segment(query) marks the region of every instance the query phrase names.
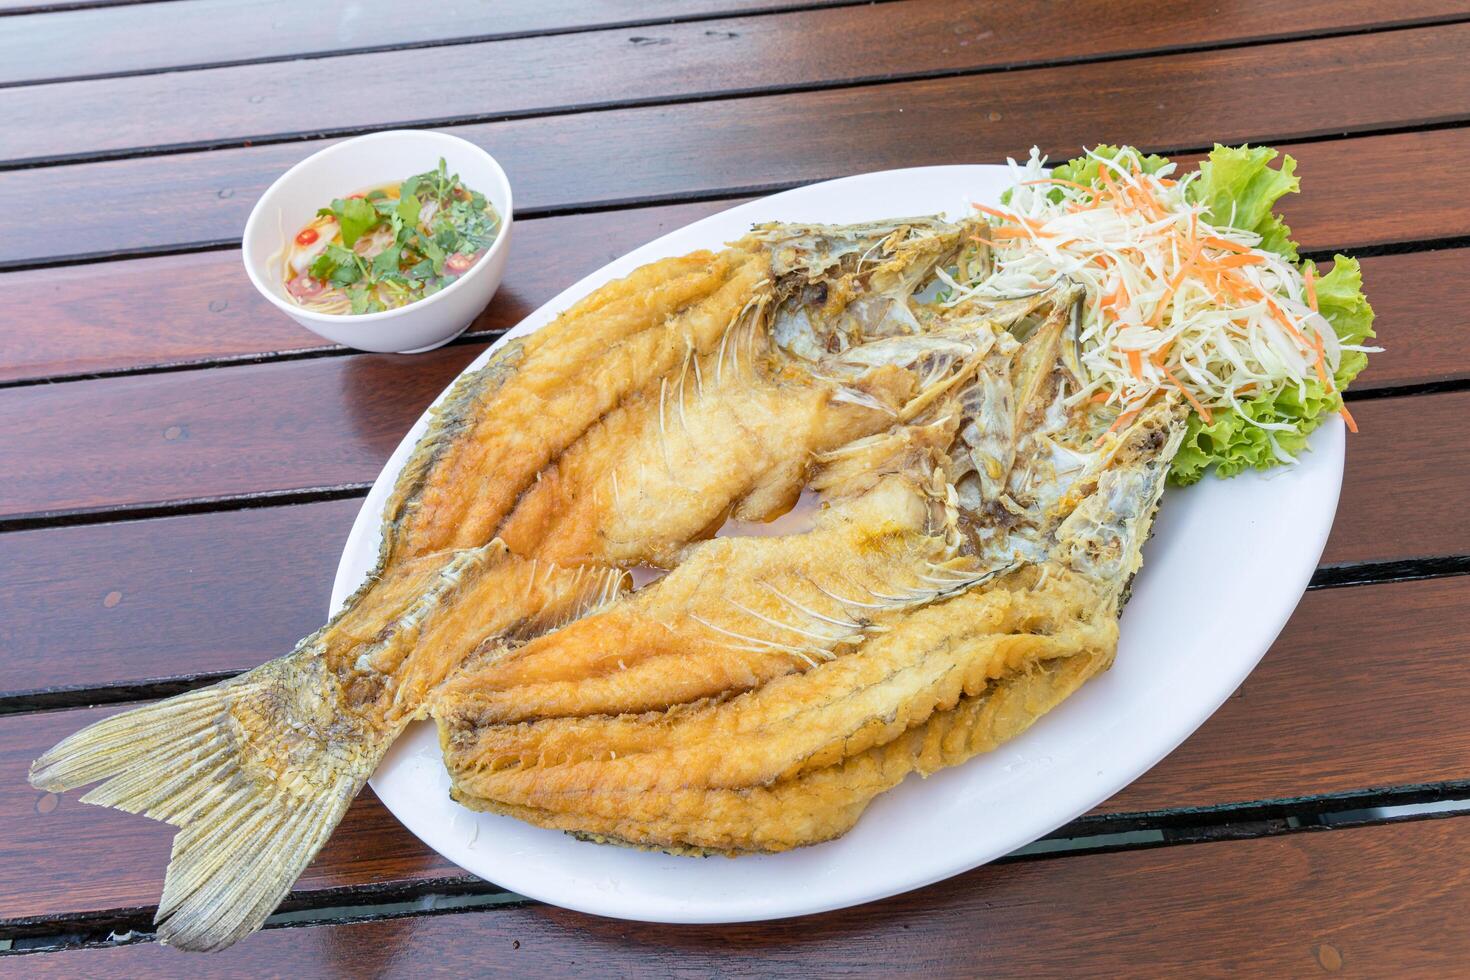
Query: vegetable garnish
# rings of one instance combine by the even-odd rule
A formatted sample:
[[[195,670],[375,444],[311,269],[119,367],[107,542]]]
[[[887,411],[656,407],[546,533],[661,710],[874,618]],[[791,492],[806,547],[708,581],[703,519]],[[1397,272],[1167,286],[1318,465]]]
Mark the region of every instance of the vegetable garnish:
[[[1340,412],[1353,432],[1357,428],[1342,402],[1342,392],[1366,364],[1373,312],[1363,295],[1358,261],[1339,254],[1326,276],[1298,256],[1288,228],[1271,210],[1278,198],[1299,188],[1291,156],[1273,169],[1276,151],[1264,147],[1216,148],[1196,171],[1178,177],[1175,163],[1130,147],[1100,146],[1048,173],[1036,149],[1023,166],[1010,161],[1017,180],[999,207],[973,206],[995,221],[983,238],[995,250],[992,272],[968,282],[948,281],[944,304],[1027,293],[1068,279],[1086,288],[1078,337],[1085,384],[1072,398],[1116,407],[1117,427],[1158,397],[1180,397],[1192,407],[1187,436],[1170,475],[1177,484],[1195,483],[1211,463],[1221,477],[1292,462],[1325,413]]]
[[[434,294],[462,276],[483,256],[500,232],[500,218],[483,194],[465,187],[440,158],[437,169],[333,201],[289,242],[284,252],[282,275],[288,295],[301,305],[322,313],[359,314],[401,307]]]

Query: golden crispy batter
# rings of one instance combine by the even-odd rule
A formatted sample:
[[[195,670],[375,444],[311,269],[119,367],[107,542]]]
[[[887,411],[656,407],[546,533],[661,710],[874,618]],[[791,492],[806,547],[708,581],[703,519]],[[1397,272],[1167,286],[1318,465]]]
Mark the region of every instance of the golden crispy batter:
[[[686,559],[665,578],[622,601],[559,631],[469,665],[441,690],[435,711],[462,714],[486,724],[551,717],[655,710],[753,687],[773,677],[808,668],[859,642],[902,608],[934,600],[972,573],[945,567],[945,539],[929,533],[930,502],[905,479],[893,477],[863,496],[828,509],[811,532],[781,537],[720,538],[690,547]]]
[[[1003,676],[977,696],[968,696],[892,741],[847,758],[842,762],[767,785],[733,789],[690,789],[654,794],[645,807],[640,799],[613,813],[528,807],[454,790],[455,800],[471,808],[509,814],[543,827],[568,831],[595,839],[686,854],[779,852],[836,838],[851,829],[873,798],[899,784],[910,772],[926,775],[990,751],[1019,734],[1111,662],[1111,648],[1046,661],[1033,669]]]
[[[691,344],[701,354],[713,349],[766,274],[765,264],[750,254],[731,250],[714,255],[702,253],[645,266],[626,279],[609,284],[537,333],[504,349],[500,357],[513,364],[512,377],[490,390],[473,408],[471,420],[435,462],[434,473],[418,490],[416,504],[396,534],[394,553],[407,557],[450,548],[474,547],[490,541],[522,492],[544,469],[626,396],[667,374],[682,362]]]
[[[837,400],[838,387],[792,367],[774,348],[757,317],[737,327],[714,352],[699,357],[692,347],[681,367],[625,400],[539,476],[499,532],[513,551],[558,562],[674,565],[687,542],[711,535],[731,515],[744,520],[766,520],[789,509],[801,491],[815,455],[888,427],[913,384],[906,372],[879,372],[865,379],[878,407]]]
[[[439,714],[446,759],[461,792],[523,806],[618,814],[636,799],[657,799],[660,793],[686,789],[761,786],[828,765],[887,742],[956,704],[962,695],[977,696],[999,677],[1024,672],[1047,661],[1109,648],[1117,633],[1111,616],[1097,617],[1097,588],[1061,569],[1038,585],[1036,569],[1028,569],[992,586],[895,616],[857,650],[819,668],[773,679],[758,689],[728,700],[656,714],[544,719],[526,724],[457,727],[465,716]]]

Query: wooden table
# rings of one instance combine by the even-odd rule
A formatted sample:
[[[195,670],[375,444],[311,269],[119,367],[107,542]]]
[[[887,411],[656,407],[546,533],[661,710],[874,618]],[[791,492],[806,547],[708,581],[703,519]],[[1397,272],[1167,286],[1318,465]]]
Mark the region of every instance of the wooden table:
[[[1346,0],[1007,4],[929,0],[677,0],[394,4],[381,0],[0,0],[0,622],[0,935],[11,939],[0,972],[21,975],[382,975],[416,972],[770,974],[1425,973],[1470,959],[1470,819],[1393,818],[1384,806],[1470,797],[1470,494],[1467,260],[1470,256],[1470,2]],[[147,940],[171,835],[163,825],[29,789],[23,770],[45,746],[115,706],[196,687],[277,655],[320,622],[340,548],[366,489],[411,420],[495,336],[568,283],[651,237],[758,193],[865,170],[1004,159],[1036,145],[1061,158],[1092,142],[1128,141],[1193,160],[1215,140],[1289,146],[1307,186],[1286,212],[1307,254],[1359,253],[1387,347],[1349,395],[1362,432],[1352,439],[1337,525],[1312,590],[1264,663],[1210,722],[1151,773],[1055,836],[1090,838],[1082,850],[1024,854],[902,897],[822,916],[756,925],[680,928],[601,920],[517,900],[430,915],[395,906],[427,896],[497,895],[420,844],[366,791],[286,904],[312,923],[270,928],[217,957],[187,957]],[[281,170],[337,137],[402,124],[441,126],[490,148],[511,173],[521,220],[504,288],[461,341],[423,356],[367,355],[325,345],[264,304],[245,279],[236,247],[247,209]]]

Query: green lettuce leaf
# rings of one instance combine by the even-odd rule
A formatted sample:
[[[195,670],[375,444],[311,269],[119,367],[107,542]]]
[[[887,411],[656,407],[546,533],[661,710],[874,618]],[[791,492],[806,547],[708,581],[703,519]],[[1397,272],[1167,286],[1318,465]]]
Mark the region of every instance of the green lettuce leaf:
[[[1315,288],[1320,312],[1332,325],[1340,341],[1345,344],[1362,344],[1376,336],[1372,328],[1374,313],[1362,290],[1361,267],[1356,259],[1336,254],[1332,271],[1325,276],[1317,277]],[[1367,365],[1367,354],[1355,351],[1348,351],[1343,353],[1334,381],[1339,390],[1345,389]],[[1308,263],[1312,268],[1313,276],[1318,276],[1315,267]]]
[[[1316,428],[1324,417],[1341,406],[1340,395],[1326,395],[1318,382],[1311,381],[1301,389],[1293,387],[1274,395],[1264,396],[1242,403],[1243,415],[1233,409],[1215,413],[1209,425],[1196,413],[1190,414],[1184,439],[1171,471],[1170,480],[1177,485],[1187,485],[1197,482],[1211,464],[1215,464],[1217,477],[1226,478],[1252,468],[1264,470],[1279,465],[1280,461],[1271,444],[1271,438],[1286,453],[1295,456],[1305,448],[1308,434]],[[1289,430],[1269,431],[1247,421],[1246,417],[1263,423],[1285,423],[1295,427]]]
[[[1290,155],[1284,156],[1279,170],[1268,166],[1279,154],[1269,147],[1228,147],[1217,145],[1199,167],[1200,177],[1189,186],[1191,197],[1208,208],[1205,219],[1214,226],[1227,226],[1260,234],[1262,248],[1285,256],[1293,261],[1297,261],[1297,248],[1290,236],[1290,228],[1271,210],[1282,195],[1299,191],[1299,181],[1295,174],[1296,161]]]

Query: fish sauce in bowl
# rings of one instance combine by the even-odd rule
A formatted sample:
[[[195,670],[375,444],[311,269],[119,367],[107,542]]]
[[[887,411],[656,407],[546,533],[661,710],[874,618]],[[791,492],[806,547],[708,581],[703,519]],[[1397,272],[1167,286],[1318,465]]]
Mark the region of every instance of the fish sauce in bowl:
[[[280,255],[280,274],[286,293],[295,304],[318,313],[354,315],[400,308],[431,296],[465,275],[489,250],[501,231],[501,217],[485,195],[464,185],[457,174],[449,174],[443,157],[436,168],[395,183],[383,184],[333,201],[285,243]]]

